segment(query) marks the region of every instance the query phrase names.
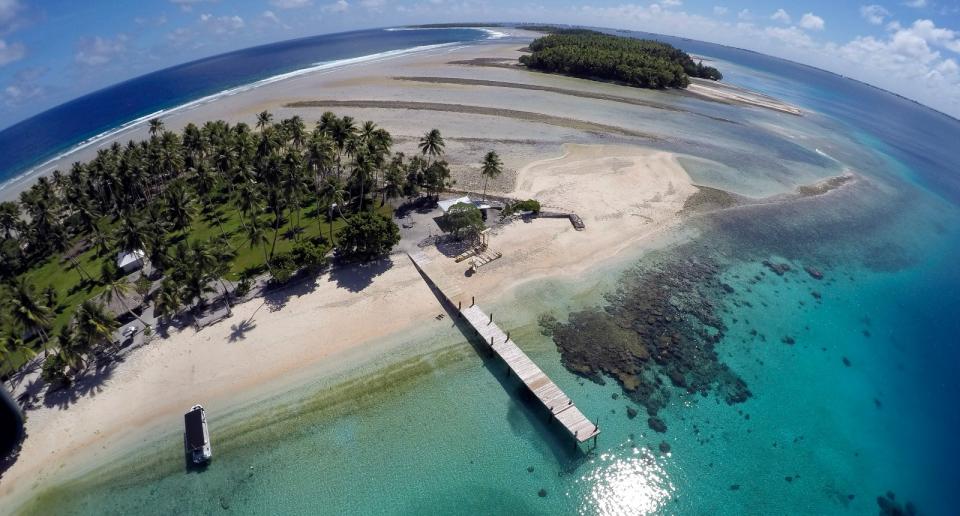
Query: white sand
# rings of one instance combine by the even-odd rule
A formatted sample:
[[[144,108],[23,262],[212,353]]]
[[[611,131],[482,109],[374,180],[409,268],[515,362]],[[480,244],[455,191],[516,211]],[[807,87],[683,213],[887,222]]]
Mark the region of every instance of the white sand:
[[[235,308],[233,317],[198,333],[188,329],[135,351],[93,395],[80,398],[67,409],[45,408],[30,411],[27,428],[29,434],[19,458],[0,483],[0,496],[21,495],[50,478],[64,466],[101,461],[122,448],[122,444],[147,440],[158,431],[176,428],[185,409],[198,401],[222,411],[259,389],[289,389],[304,374],[332,374],[372,354],[387,352],[378,342],[392,334],[437,323],[433,318],[442,309],[405,256],[394,254],[393,265],[358,292],[340,286],[325,274],[312,292],[290,299],[281,310],[271,311],[255,300]],[[493,237],[492,246],[504,252],[504,257],[469,278],[462,274],[468,265],[445,258],[437,258],[466,291],[485,299],[507,295],[524,281],[556,275],[573,275],[610,259],[675,221],[686,197],[695,191],[689,178],[671,154],[630,147],[570,145],[562,157],[535,162],[519,170],[519,185],[513,196],[541,198],[546,205],[576,211],[586,223],[587,231],[577,232],[566,219],[546,219],[510,224]],[[240,339],[230,339],[236,327],[252,317],[254,326]]]
[[[311,292],[290,299],[280,311],[270,311],[256,300],[235,308],[235,316],[197,333],[189,329],[135,350],[98,389],[76,400],[66,408],[41,408],[28,412],[28,438],[17,461],[0,481],[1,506],[12,507],[45,483],[98,463],[160,433],[178,430],[184,410],[198,401],[221,413],[256,398],[295,388],[309,377],[334,377],[365,362],[393,357],[400,344],[410,344],[396,335],[417,331],[450,331],[450,324],[433,319],[442,309],[405,256],[394,254],[392,267],[372,279],[369,286],[355,292],[324,275]],[[437,257],[442,268],[469,293],[483,300],[509,299],[516,287],[532,279],[571,277],[641,251],[681,232],[664,230],[678,227],[678,213],[695,188],[674,155],[631,145],[562,145],[603,139],[577,129],[485,115],[382,109],[356,108],[337,111],[380,123],[394,134],[402,151],[415,145],[416,138],[431,127],[439,127],[448,139],[447,153],[461,175],[476,173],[469,165],[493,147],[501,154],[508,169],[517,169],[515,186],[499,185],[515,197],[540,199],[545,208],[577,212],[587,225],[580,233],[565,219],[538,219],[530,223],[516,222],[497,231],[490,244],[505,255],[470,277],[463,275],[468,265]],[[616,86],[505,69],[448,65],[449,60],[491,56],[516,57],[517,43],[430,53],[308,76],[271,85],[167,117],[167,127],[177,129],[187,123],[219,118],[252,123],[256,112],[270,108],[278,119],[300,113],[309,123],[319,117],[323,110],[283,108],[288,101],[320,99],[423,100],[510,108],[622,126],[650,122],[599,101],[524,90],[427,84],[389,79],[397,74],[451,76],[540,83],[641,96],[667,95],[660,92],[638,92]],[[254,315],[253,325],[241,339],[230,339],[235,328]],[[142,136],[143,129],[134,129],[121,137]],[[62,160],[87,159],[83,152]]]

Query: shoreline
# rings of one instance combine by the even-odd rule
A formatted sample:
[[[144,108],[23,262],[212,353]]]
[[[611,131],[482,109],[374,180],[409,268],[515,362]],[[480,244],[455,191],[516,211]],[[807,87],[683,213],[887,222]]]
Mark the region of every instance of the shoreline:
[[[593,121],[595,128],[618,127],[641,134],[651,107],[617,104],[613,110],[597,111],[611,101],[589,97],[563,106],[555,103],[555,93],[515,88],[500,90],[393,80],[397,73],[368,62],[326,73],[306,74],[202,105],[164,120],[172,131],[191,121],[222,119],[252,122],[258,112],[268,108],[278,119],[300,114],[311,124],[319,114],[286,106],[322,96],[355,103],[427,100],[517,111],[520,106],[539,117],[520,119],[484,114],[426,110],[411,118],[408,111],[390,107],[345,107],[343,114],[374,120],[394,135],[397,151],[416,152],[416,142],[427,128],[438,127],[447,139],[447,155],[457,181],[468,183],[478,174],[476,164],[494,143],[507,169],[517,171],[491,183],[490,192],[543,200],[544,206],[556,206],[580,214],[588,229],[578,233],[566,219],[539,219],[529,224],[518,222],[496,229],[492,245],[505,255],[471,277],[463,272],[469,266],[443,258],[443,269],[491,304],[506,303],[532,281],[572,281],[690,235],[691,228],[683,227],[681,211],[696,189],[677,152],[649,147],[657,141],[543,122],[539,116]],[[413,327],[457,338],[448,320],[434,319],[443,310],[408,260],[395,258],[391,267],[354,272],[361,278],[345,278],[340,271],[323,275],[306,291],[296,289],[284,297],[282,310],[258,312],[254,327],[244,330],[242,322],[255,312],[260,299],[234,307],[234,316],[197,333],[189,328],[136,350],[94,390],[70,401],[67,411],[51,405],[29,413],[26,442],[20,456],[0,481],[0,496],[24,500],[40,486],[60,478],[60,468],[72,467],[75,459],[92,464],[123,451],[123,443],[141,444],[138,432],[177,424],[183,410],[200,400],[213,411],[236,406],[237,397],[246,400],[317,381],[313,374],[333,378],[354,360],[383,361]],[[449,64],[459,56],[514,55],[516,43],[465,46],[448,51],[399,56],[391,63],[424,76],[432,74],[517,82],[548,80],[558,88],[576,86],[588,92],[610,91],[619,87],[556,76],[528,76],[524,71],[480,69]],[[663,92],[623,91],[639,98],[665,99]],[[377,314],[378,325],[369,324],[370,313]],[[412,353],[427,348],[416,346],[404,349]],[[121,445],[103,448],[112,438]]]
[[[15,200],[20,193],[28,189],[38,178],[48,176],[61,165],[82,159],[71,160],[71,156],[77,155],[95,145],[101,148],[115,141],[122,141],[121,137],[127,132],[142,128],[150,119],[181,114],[203,105],[228,97],[273,84],[308,75],[315,75],[349,67],[353,65],[380,62],[400,57],[420,54],[465,44],[464,41],[431,45],[426,45],[319,63],[312,66],[272,76],[207,95],[185,103],[158,110],[131,120],[74,144],[50,158],[0,183],[0,201]],[[481,28],[470,28],[488,33],[488,38],[478,41],[492,41],[510,35]]]
[[[263,300],[258,298],[234,307],[234,316],[197,332],[188,328],[133,351],[95,398],[81,397],[67,411],[51,407],[28,412],[28,438],[19,457],[0,482],[1,496],[24,503],[44,487],[75,477],[151,441],[177,431],[181,410],[200,399],[211,412],[230,418],[272,397],[296,396],[398,363],[398,359],[417,357],[462,343],[463,337],[450,321],[433,317],[444,310],[405,255],[392,254],[392,267],[374,277],[363,290],[342,289],[331,278],[335,270],[318,277],[314,291],[289,299],[281,310],[259,312],[247,336],[230,341],[239,324],[257,311]],[[539,219],[532,224],[516,222],[500,228],[493,242],[509,254],[497,264],[462,282],[489,305],[497,306],[514,297],[532,282],[567,281],[619,268],[648,251],[684,236],[674,233],[677,211],[693,189],[689,186],[678,191],[677,202],[657,211],[662,214],[657,223],[622,227],[606,205],[600,212],[583,213],[592,233],[579,233],[564,219]],[[556,169],[572,160],[602,160],[610,152],[639,161],[627,174],[660,193],[667,183],[649,180],[648,174],[672,161],[672,171],[665,177],[679,179],[687,175],[669,153],[649,149],[576,146],[566,148],[563,155],[536,161],[520,173],[517,195],[527,194],[540,187],[555,188],[550,179]],[[446,273],[459,278],[466,266],[438,256]],[[155,399],[161,391],[165,403],[136,411],[134,399]],[[579,239],[576,251],[558,255],[550,249]],[[364,324],[365,314],[373,312],[381,322],[375,327]],[[611,171],[621,163],[608,160],[603,170]],[[596,246],[606,247],[604,252],[591,251]],[[69,434],[55,429],[71,428]],[[21,485],[28,478],[33,486]]]

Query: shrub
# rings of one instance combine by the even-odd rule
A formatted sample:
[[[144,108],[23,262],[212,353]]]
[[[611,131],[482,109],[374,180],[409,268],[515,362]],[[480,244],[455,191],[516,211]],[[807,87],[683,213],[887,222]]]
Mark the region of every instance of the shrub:
[[[481,211],[475,205],[467,203],[458,203],[450,207],[445,217],[446,225],[449,232],[459,237],[477,231],[483,227],[483,219]]]
[[[275,256],[271,262],[271,274],[273,279],[280,284],[287,283],[296,271],[297,267],[292,255],[289,253],[283,253]]]
[[[528,211],[537,214],[541,211],[541,204],[536,200],[530,199],[528,200],[515,202],[506,207],[503,211],[502,216],[508,216],[516,213]]]
[[[308,268],[312,270],[320,269],[326,265],[328,261],[326,254],[327,248],[310,241],[302,241],[295,245],[292,254],[295,262],[298,266]]]
[[[238,297],[243,297],[247,295],[250,291],[252,287],[252,280],[248,277],[243,277],[237,284],[233,294]]]
[[[367,260],[387,254],[400,240],[399,228],[393,220],[373,212],[362,212],[351,216],[338,238],[337,256],[345,260]]]

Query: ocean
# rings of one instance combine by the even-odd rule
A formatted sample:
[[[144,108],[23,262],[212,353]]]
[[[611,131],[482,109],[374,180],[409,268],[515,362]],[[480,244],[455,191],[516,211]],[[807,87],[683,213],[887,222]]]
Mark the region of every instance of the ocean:
[[[0,186],[37,167],[78,146],[92,143],[117,131],[192,103],[209,101],[270,82],[360,59],[374,59],[435,45],[476,41],[490,37],[490,32],[465,28],[410,31],[374,29],[316,36],[259,46],[205,58],[150,73],[100,90],[55,107],[0,131]]]
[[[628,122],[668,133],[664,148],[690,156],[682,162],[697,184],[755,195],[840,174],[849,168],[862,178],[824,195],[743,207],[689,220],[697,237],[655,252],[633,256],[572,281],[535,281],[513,297],[485,305],[539,366],[553,378],[602,429],[596,448],[576,448],[549,423],[517,382],[451,330],[426,347],[434,351],[390,365],[377,364],[343,384],[311,386],[233,414],[211,414],[216,460],[203,472],[185,470],[180,433],[166,435],[77,479],[48,489],[24,509],[30,514],[233,513],[414,514],[877,514],[879,496],[888,503],[912,504],[923,514],[956,514],[951,495],[959,486],[960,382],[960,272],[955,265],[960,247],[958,160],[952,152],[960,136],[960,122],[898,97],[835,75],[754,53],[699,42],[658,37],[716,62],[729,82],[779,97],[808,111],[803,117],[706,102],[687,96],[670,97],[678,106],[738,122],[718,125],[681,112]],[[745,401],[728,405],[716,387],[691,394],[665,383],[659,416],[669,428],[662,434],[648,428],[646,409],[609,376],[599,384],[566,371],[556,341],[537,322],[545,314],[565,325],[575,317],[647,317],[643,307],[655,300],[648,283],[663,278],[686,278],[670,293],[678,306],[693,298],[718,336],[705,372],[730,372],[743,380],[752,395]],[[412,47],[438,35],[404,31]],[[363,46],[367,32],[350,35]]]

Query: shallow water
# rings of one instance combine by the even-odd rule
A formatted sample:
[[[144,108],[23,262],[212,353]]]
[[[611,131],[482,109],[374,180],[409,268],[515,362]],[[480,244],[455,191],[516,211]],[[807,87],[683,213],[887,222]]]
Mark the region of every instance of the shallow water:
[[[825,195],[783,203],[740,208],[690,220],[700,237],[656,254],[677,260],[706,255],[722,264],[720,275],[734,292],[716,300],[728,331],[716,347],[719,357],[747,382],[753,397],[733,406],[716,398],[673,389],[669,405],[660,412],[669,429],[662,435],[648,429],[644,409],[627,400],[617,382],[593,383],[565,371],[553,341],[540,333],[536,317],[547,312],[563,320],[571,310],[601,309],[629,263],[570,282],[539,282],[489,308],[503,315],[502,326],[603,430],[596,447],[576,451],[504,370],[453,334],[433,352],[388,368],[370,371],[344,386],[288,393],[262,410],[212,417],[216,460],[204,472],[186,472],[178,433],[83,478],[48,490],[26,510],[32,513],[216,513],[393,513],[776,514],[876,513],[876,498],[889,490],[927,514],[951,514],[960,446],[955,440],[960,424],[956,403],[959,394],[960,274],[954,264],[960,245],[956,159],[941,151],[960,139],[960,124],[904,101],[831,75],[729,49],[697,44],[696,53],[716,56],[731,82],[773,93],[816,112],[802,118],[681,98],[675,102],[739,121],[736,130],[677,115],[662,127],[684,137],[664,145],[697,158],[683,161],[696,182],[759,198],[852,168],[860,179]],[[781,277],[762,265],[762,259],[791,265]],[[814,280],[802,267],[815,266],[825,277]],[[627,406],[640,409],[636,419],[627,418]],[[895,115],[897,125],[877,122]],[[913,148],[903,134],[919,138]]]

